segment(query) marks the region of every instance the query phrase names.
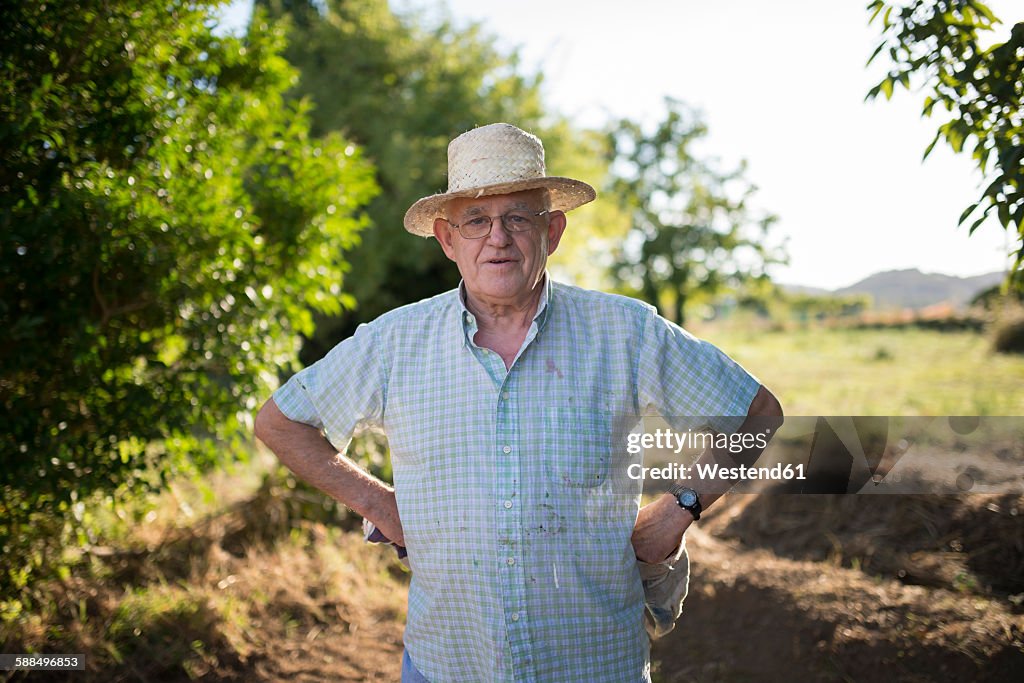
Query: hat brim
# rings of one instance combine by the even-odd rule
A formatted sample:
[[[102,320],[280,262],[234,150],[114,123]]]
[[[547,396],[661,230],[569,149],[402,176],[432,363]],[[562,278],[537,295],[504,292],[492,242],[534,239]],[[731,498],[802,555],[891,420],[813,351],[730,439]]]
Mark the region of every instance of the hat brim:
[[[444,218],[445,205],[451,199],[465,197],[478,197],[504,194],[535,189],[545,189],[549,191],[551,210],[569,211],[596,199],[596,191],[589,184],[569,178],[553,176],[488,185],[459,191],[437,194],[420,199],[409,208],[404,217],[404,227],[410,233],[424,237],[433,237],[433,225],[436,218]]]

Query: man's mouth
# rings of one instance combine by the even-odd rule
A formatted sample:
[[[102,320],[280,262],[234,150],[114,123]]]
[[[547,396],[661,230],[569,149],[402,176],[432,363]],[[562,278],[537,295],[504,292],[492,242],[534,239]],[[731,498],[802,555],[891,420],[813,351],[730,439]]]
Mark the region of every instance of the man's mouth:
[[[502,258],[497,258],[495,259],[491,259],[487,261],[487,263],[494,264],[503,264],[512,262],[512,259]]]

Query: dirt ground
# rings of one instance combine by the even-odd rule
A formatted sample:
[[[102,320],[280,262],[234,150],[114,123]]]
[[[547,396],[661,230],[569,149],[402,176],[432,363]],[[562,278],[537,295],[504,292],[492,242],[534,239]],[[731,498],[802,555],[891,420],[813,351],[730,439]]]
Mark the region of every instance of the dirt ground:
[[[790,560],[763,549],[745,550],[739,544],[721,541],[696,528],[689,539],[693,573],[691,592],[676,630],[653,647],[655,679],[668,683],[679,681],[926,681],[943,680],[1016,681],[1024,667],[1024,619],[998,603],[947,591],[868,577],[859,571],[821,562]]]

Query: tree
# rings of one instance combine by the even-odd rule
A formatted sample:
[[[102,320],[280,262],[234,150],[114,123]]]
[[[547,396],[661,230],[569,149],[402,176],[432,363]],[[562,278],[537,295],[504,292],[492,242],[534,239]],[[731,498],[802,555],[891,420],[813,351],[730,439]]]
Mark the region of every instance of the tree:
[[[556,251],[548,260],[549,271],[555,279],[594,289],[607,289],[616,285],[610,276],[613,261],[612,255],[629,232],[629,215],[613,201],[607,201],[602,193],[597,200],[572,211],[568,216],[567,230]],[[597,187],[609,176],[609,162],[606,156],[606,133],[601,130],[583,130],[575,128],[565,120],[559,120],[544,128],[542,132],[546,147],[547,173],[551,175],[583,179]]]
[[[553,126],[554,136],[544,135],[539,76],[521,76],[513,45],[502,51],[500,41],[484,33],[479,25],[456,27],[449,18],[430,19],[418,14],[397,15],[384,0],[257,0],[257,6],[267,6],[271,16],[288,20],[290,41],[285,56],[302,74],[292,93],[297,98],[307,97],[314,103],[313,130],[317,135],[337,130],[364,147],[376,167],[381,193],[367,209],[372,223],[352,257],[351,289],[357,308],[343,316],[319,317],[316,338],[307,341],[302,360],[314,362],[358,325],[403,304],[453,288],[459,281],[458,272],[432,240],[419,240],[406,234],[401,221],[407,208],[420,197],[446,189],[445,163],[447,144],[455,136],[478,125],[505,120],[543,135],[550,160],[561,160],[574,141],[563,127]]]
[[[607,189],[631,219],[631,230],[617,254],[612,276],[627,290],[656,305],[662,314],[683,325],[688,302],[701,297],[709,298],[744,285],[769,280],[764,267],[784,260],[780,249],[765,242],[776,216],[756,213],[747,202],[756,189],[743,178],[743,167],[727,174],[717,171],[710,162],[697,158],[692,149],[708,131],[697,115],[678,101],[666,99],[667,116],[652,130],[647,130],[639,123],[624,119],[615,123],[607,136],[607,152],[611,174]]]
[[[33,523],[58,518],[90,495],[158,483],[177,467],[206,467],[242,449],[249,413],[266,394],[278,367],[295,362],[298,333],[311,333],[310,308],[338,312],[344,258],[364,220],[358,209],[374,194],[371,171],[352,144],[335,135],[313,143],[309,137],[308,104],[286,104],[282,95],[296,77],[280,55],[284,36],[258,19],[244,40],[214,36],[207,2],[70,1],[7,3],[0,16],[0,292],[0,542],[5,558],[15,558]],[[24,585],[31,567],[11,561],[0,584]]]
[[[968,233],[972,234],[993,210],[1003,228],[1015,234],[1019,245],[1007,284],[1024,290],[1024,22],[1014,25],[1006,42],[985,47],[981,40],[1000,22],[980,0],[914,0],[905,5],[875,0],[868,5],[872,23],[880,17],[883,37],[868,63],[885,51],[893,63],[886,77],[868,92],[868,100],[882,94],[889,100],[897,83],[910,90],[912,79],[919,82],[919,89],[926,91],[922,115],[930,118],[938,106],[950,114],[924,152],[925,159],[941,138],[958,154],[973,144],[971,154],[981,172],[985,187],[978,201],[965,209],[958,222],[962,224],[974,216]]]

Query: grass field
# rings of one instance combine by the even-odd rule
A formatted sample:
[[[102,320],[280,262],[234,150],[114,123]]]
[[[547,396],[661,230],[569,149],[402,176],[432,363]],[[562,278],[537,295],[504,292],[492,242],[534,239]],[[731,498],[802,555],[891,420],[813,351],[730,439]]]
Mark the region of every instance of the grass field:
[[[989,338],[978,333],[903,329],[870,330],[809,328],[796,330],[756,332],[732,326],[695,326],[694,333],[718,345],[755,375],[778,396],[788,415],[1024,415],[1024,356],[993,353]]]

